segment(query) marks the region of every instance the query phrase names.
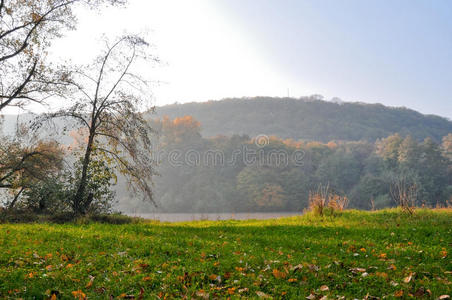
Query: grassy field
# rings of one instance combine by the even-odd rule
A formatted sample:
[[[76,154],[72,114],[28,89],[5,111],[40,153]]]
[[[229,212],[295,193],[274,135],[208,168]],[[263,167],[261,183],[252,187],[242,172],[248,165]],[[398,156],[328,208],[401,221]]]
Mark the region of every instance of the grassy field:
[[[266,221],[207,221],[165,224],[155,223],[141,223],[121,225],[101,224],[12,224],[0,225],[0,298],[25,298],[50,299],[71,298],[83,299],[138,298],[149,299],[186,297],[191,298],[298,298],[319,299],[325,296],[329,298],[399,297],[437,298],[442,295],[450,295],[452,288],[452,210],[420,210],[411,218],[396,209],[374,212],[348,211],[334,217],[317,217],[310,215]]]

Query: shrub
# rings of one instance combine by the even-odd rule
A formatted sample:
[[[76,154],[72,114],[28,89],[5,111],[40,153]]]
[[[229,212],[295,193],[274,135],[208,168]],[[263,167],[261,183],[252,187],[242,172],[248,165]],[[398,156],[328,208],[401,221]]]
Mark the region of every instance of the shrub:
[[[55,177],[41,182],[34,185],[24,192],[24,196],[22,201],[19,205],[28,210],[30,210],[38,214],[43,214],[48,213],[55,214],[59,214],[68,210],[69,208],[63,199],[65,199],[69,196],[65,187],[65,184]]]
[[[1,209],[0,212],[0,223],[31,223],[38,222],[39,220],[39,216],[32,211],[28,210],[14,209]]]
[[[323,216],[327,203],[327,201],[329,185],[328,185],[324,187],[320,184],[317,189],[316,191],[310,191],[309,194],[309,209],[315,213],[315,214]]]
[[[347,196],[342,196],[335,194],[330,194],[329,197],[328,206],[334,210],[336,210],[343,211],[346,207],[348,204],[348,200]]]
[[[395,178],[391,183],[390,188],[391,197],[402,210],[410,215],[413,215],[415,211],[415,205],[417,197],[417,186],[415,183],[411,183],[404,177]]]
[[[138,219],[130,217],[125,215],[119,214],[102,214],[98,215],[92,215],[88,216],[89,220],[100,223],[116,224],[120,225],[121,224],[129,224],[138,221]]]
[[[336,193],[332,192],[329,188],[329,184],[323,187],[320,183],[316,191],[309,191],[309,207],[311,211],[315,214],[323,216],[325,213],[334,214],[335,211],[343,211],[348,204],[348,200],[347,196],[342,196]]]

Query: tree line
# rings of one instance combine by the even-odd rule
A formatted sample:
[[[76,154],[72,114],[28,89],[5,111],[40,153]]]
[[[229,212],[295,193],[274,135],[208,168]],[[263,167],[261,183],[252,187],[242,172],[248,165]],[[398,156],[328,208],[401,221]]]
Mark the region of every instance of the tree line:
[[[265,143],[245,135],[221,136],[203,138],[200,133],[201,124],[189,115],[181,118],[171,119],[167,117],[153,121],[153,127],[160,132],[159,144],[163,153],[157,171],[161,175],[155,178],[155,191],[156,199],[162,210],[174,212],[273,211],[301,211],[309,206],[309,193],[316,190],[319,185],[328,186],[335,194],[348,197],[350,207],[362,209],[373,209],[396,206],[397,202],[390,190],[403,179],[409,186],[416,186],[416,205],[430,207],[452,205],[452,133],[443,137],[441,143],[437,143],[430,138],[420,141],[408,136],[394,134],[373,142],[362,141],[354,142],[331,141],[327,143],[311,141],[299,141],[269,137]],[[300,154],[301,160],[296,162],[293,158],[293,153]],[[243,149],[255,155],[255,160],[251,159]]]

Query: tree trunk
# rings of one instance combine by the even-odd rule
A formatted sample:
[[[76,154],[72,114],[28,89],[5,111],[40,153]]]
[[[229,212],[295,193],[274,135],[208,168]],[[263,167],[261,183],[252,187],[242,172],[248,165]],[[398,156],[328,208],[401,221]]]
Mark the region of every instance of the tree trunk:
[[[86,210],[84,203],[84,195],[86,190],[87,182],[87,177],[88,167],[90,162],[94,139],[94,131],[90,129],[90,133],[84,158],[82,165],[82,172],[79,184],[73,200],[73,209],[76,214],[84,214]]]
[[[20,196],[24,190],[26,188],[22,187],[21,187],[20,191],[17,193],[12,201],[9,205],[9,209],[13,209],[15,205],[15,204]]]

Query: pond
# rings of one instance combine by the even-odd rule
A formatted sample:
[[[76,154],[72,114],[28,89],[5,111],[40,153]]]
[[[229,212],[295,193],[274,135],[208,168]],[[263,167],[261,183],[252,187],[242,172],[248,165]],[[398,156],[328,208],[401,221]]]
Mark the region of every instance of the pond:
[[[298,216],[302,214],[301,212],[271,212],[269,213],[252,212],[248,213],[131,213],[127,215],[136,217],[140,217],[145,219],[158,220],[164,222],[181,222],[186,221],[209,220],[215,221],[218,220],[240,220],[259,219],[257,220],[272,219],[293,216]]]

